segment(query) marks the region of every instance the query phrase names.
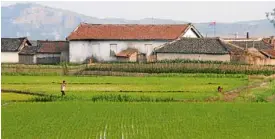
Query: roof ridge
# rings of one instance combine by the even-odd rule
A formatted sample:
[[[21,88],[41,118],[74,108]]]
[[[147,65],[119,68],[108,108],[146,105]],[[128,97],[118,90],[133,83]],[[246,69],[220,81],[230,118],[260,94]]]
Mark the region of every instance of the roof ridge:
[[[0,39],[26,39],[28,37],[15,37],[17,38],[13,37],[9,38],[10,37],[5,37]]]
[[[190,23],[180,24],[100,24],[86,23],[82,23],[79,25],[134,25],[149,26],[163,26],[161,25],[165,26],[168,25],[177,26],[186,25],[190,25]]]

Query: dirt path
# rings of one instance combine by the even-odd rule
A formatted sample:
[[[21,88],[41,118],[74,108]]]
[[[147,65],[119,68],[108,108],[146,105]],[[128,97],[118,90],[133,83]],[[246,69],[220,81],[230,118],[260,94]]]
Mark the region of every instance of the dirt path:
[[[228,102],[233,101],[239,96],[241,92],[247,89],[249,89],[261,87],[268,85],[271,79],[275,79],[275,74],[272,75],[264,78],[263,81],[254,83],[251,85],[247,86],[243,86],[233,90],[227,91],[223,93],[223,96],[222,100]]]

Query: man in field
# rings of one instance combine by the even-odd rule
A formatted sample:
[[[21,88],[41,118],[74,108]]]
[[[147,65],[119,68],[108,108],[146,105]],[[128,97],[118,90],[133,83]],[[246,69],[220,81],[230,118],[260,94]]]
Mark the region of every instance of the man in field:
[[[63,97],[65,95],[65,91],[66,83],[64,79],[63,82],[61,85],[61,91]]]
[[[219,86],[218,87],[218,92],[222,92],[223,88]]]

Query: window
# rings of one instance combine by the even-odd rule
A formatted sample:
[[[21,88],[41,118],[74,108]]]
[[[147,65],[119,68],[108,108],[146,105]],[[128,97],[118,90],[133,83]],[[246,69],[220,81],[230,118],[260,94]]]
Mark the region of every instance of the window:
[[[117,52],[117,44],[110,44],[110,56],[115,56]]]

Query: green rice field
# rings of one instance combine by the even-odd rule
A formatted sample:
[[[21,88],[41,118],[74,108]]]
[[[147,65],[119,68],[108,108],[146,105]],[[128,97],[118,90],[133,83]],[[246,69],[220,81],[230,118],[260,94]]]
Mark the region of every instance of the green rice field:
[[[100,139],[104,138],[119,139],[125,138],[138,139],[143,138],[164,139],[171,138],[180,139],[184,138],[215,139],[229,139],[233,138],[244,139],[244,138],[255,139],[263,138],[268,139],[273,139],[275,135],[274,129],[275,125],[275,104],[246,104],[216,103],[212,104],[206,103],[192,103],[188,104],[180,103],[120,103],[102,102],[98,103],[86,102],[50,102],[48,103],[19,103],[2,106],[2,138],[58,138],[95,138]]]
[[[257,88],[245,89],[235,96],[226,92],[262,81],[262,77],[252,78],[246,75],[208,74],[179,74],[174,75],[139,77],[97,76],[8,76],[2,76],[1,83],[1,89],[6,91],[1,93],[2,128],[1,133],[1,138],[16,139],[43,138],[47,139],[56,138],[66,139],[70,138],[117,139],[212,139],[258,139],[260,138],[271,139],[275,138],[275,121],[274,117],[275,113],[275,92],[275,81],[273,80]],[[229,102],[225,102],[222,98],[226,95],[217,92],[217,86],[222,86],[225,94],[236,97]],[[60,84],[62,80],[66,80],[67,84],[65,97],[61,97],[60,88]],[[211,99],[216,101],[207,101]]]

